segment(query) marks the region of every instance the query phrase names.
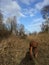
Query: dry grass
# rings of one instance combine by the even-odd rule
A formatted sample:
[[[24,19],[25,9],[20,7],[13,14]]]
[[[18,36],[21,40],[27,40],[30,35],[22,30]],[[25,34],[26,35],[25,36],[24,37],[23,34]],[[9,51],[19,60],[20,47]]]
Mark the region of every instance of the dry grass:
[[[26,39],[22,39],[17,37],[13,35],[9,36],[8,38],[2,39],[2,41],[0,43],[0,65],[49,65],[49,34],[43,33],[45,34],[39,34],[35,36],[36,35],[30,36]],[[29,47],[29,43],[31,39],[32,41],[32,39],[37,41],[38,43],[39,41],[39,46],[38,47],[39,51],[38,58],[37,59],[33,58],[33,60],[30,60],[29,57],[29,51],[28,53]]]

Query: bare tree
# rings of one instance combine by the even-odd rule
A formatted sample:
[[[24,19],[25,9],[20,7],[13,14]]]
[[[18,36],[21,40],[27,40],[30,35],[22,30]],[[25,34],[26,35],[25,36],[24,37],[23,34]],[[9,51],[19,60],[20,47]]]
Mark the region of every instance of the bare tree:
[[[2,25],[3,21],[3,15],[1,11],[0,12],[0,30],[4,29],[3,28],[3,23]]]
[[[25,33],[24,26],[23,24],[20,24],[19,29],[19,34],[20,36],[24,36]]]
[[[9,18],[11,17],[9,17],[6,22],[7,22],[6,25],[7,23],[7,27],[11,32],[12,33],[17,34],[17,23],[15,15],[14,17]]]
[[[11,24],[11,28],[13,32],[17,34],[17,24],[16,17],[14,16],[12,21]]]
[[[41,11],[42,15],[45,20],[44,24],[43,22],[42,25],[42,29],[41,27],[42,31],[46,31],[49,32],[49,5],[44,7],[43,7]]]

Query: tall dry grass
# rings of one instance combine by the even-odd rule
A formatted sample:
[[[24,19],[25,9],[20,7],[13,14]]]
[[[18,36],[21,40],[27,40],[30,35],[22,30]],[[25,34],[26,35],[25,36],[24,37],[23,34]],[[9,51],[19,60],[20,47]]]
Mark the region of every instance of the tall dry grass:
[[[22,39],[17,37],[13,35],[11,35],[7,38],[3,38],[1,42],[0,43],[0,65],[49,65],[49,34],[45,33],[43,34],[41,34],[29,36],[25,39]],[[31,40],[34,40],[38,42],[39,44],[38,48],[39,52],[38,50],[39,54],[38,52],[38,58],[37,59],[33,58],[33,60],[30,60],[29,57],[29,52],[28,54],[29,48],[29,44]]]

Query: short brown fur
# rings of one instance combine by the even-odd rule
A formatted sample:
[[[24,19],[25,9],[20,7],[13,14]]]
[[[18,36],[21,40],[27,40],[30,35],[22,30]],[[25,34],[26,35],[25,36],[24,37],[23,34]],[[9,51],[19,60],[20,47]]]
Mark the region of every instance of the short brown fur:
[[[29,45],[29,51],[31,60],[33,55],[36,59],[37,58],[38,52],[38,43],[34,41],[31,41]]]

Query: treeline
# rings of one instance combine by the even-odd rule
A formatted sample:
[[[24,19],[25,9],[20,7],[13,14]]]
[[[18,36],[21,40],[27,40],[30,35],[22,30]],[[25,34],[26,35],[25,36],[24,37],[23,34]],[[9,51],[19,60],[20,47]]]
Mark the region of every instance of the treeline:
[[[25,37],[27,35],[24,33],[28,31],[26,30],[25,32],[25,28],[23,24],[18,24],[16,18],[16,16],[10,17],[9,16],[5,22],[7,23],[3,23],[4,20],[2,19],[4,18],[2,12],[0,10],[0,36],[4,36],[2,35],[6,36],[13,33],[14,34],[17,36],[19,36],[23,37],[24,36]],[[48,6],[44,6],[41,10],[41,13],[44,20],[41,26],[41,29],[40,34],[42,32],[43,33],[44,32],[49,33],[49,5],[46,5]],[[34,34],[36,35],[36,32],[32,32],[34,33],[29,33],[29,35]]]
[[[25,28],[23,24],[18,24],[16,18],[16,16],[10,17],[9,16],[5,22],[4,24],[3,20],[4,21],[3,19],[3,15],[1,11],[0,12],[0,36],[7,36],[11,34],[13,34],[17,36],[24,37],[26,36],[25,32]]]

